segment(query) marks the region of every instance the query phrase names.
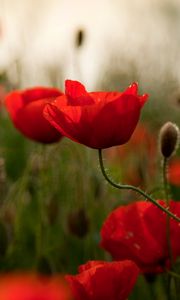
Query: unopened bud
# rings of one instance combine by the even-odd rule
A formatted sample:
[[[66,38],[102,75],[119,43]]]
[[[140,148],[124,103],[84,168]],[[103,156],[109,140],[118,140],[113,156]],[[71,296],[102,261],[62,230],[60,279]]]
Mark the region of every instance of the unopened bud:
[[[175,152],[178,146],[179,142],[179,138],[180,134],[179,129],[177,125],[172,123],[173,122],[167,122],[161,127],[159,136],[160,144],[160,150],[162,154],[165,158],[168,158],[172,156]]]
[[[75,211],[70,213],[68,217],[68,228],[71,234],[75,235],[80,238],[81,238],[85,237],[89,230],[89,219],[87,215],[85,210],[82,208],[80,208]]]

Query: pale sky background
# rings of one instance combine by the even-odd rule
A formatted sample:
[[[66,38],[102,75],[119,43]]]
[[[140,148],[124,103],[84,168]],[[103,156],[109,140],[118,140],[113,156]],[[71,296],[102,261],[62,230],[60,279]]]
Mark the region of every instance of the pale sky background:
[[[0,0],[0,73],[6,72],[9,79],[14,86],[27,87],[38,85],[58,85],[61,89],[66,78],[80,80],[90,90],[105,88],[119,89],[127,85],[133,80],[139,81],[143,90],[157,86],[158,90],[169,88],[169,93],[179,90],[180,76],[180,65],[179,61],[180,51],[180,0],[59,0]]]

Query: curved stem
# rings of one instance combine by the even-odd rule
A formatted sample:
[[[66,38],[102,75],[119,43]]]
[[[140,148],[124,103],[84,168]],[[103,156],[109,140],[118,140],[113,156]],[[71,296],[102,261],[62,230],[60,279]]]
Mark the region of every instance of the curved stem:
[[[140,194],[151,202],[171,217],[177,221],[180,222],[180,218],[175,215],[166,208],[161,205],[153,198],[148,194],[139,188],[131,185],[126,185],[118,183],[116,183],[112,180],[110,179],[105,170],[103,162],[102,153],[102,149],[98,149],[99,157],[99,161],[101,170],[104,177],[109,184],[118,189],[127,189],[132,190],[139,193]]]

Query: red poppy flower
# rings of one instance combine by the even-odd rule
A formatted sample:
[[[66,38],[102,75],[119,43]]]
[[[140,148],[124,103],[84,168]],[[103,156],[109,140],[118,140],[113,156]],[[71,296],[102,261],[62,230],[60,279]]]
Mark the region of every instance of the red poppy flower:
[[[45,104],[54,100],[54,99],[63,94],[59,90],[54,88],[37,87],[21,91],[14,91],[7,95],[5,101],[5,105],[16,128],[27,137],[36,141],[43,143],[50,143],[58,141],[61,137],[61,134],[52,126],[50,124],[43,116],[43,111]]]
[[[101,246],[109,252],[110,252],[114,259],[118,260],[129,259],[133,260],[141,269],[145,273],[150,273],[163,272],[168,265],[169,267],[169,259],[166,230],[166,214],[163,212],[153,204],[148,202],[141,201],[129,205],[120,207],[113,211],[105,221],[102,228],[101,233],[102,240],[101,241]],[[170,228],[171,244],[174,261],[180,254],[180,224],[172,218],[170,221]],[[180,202],[170,201],[170,210],[176,215],[180,216]],[[164,201],[158,201],[163,205],[164,205]]]
[[[33,275],[34,274],[9,274],[5,275],[0,275],[0,299],[3,300],[68,300],[72,299],[71,294],[69,287],[63,278],[59,276],[50,277]]]
[[[169,164],[168,177],[170,183],[177,186],[180,186],[180,159],[176,159],[174,160]]]
[[[139,271],[137,267],[134,262],[126,260],[127,261],[115,262],[90,261],[84,265],[80,266],[78,275],[67,275],[66,278],[70,285],[74,296],[76,300],[125,300],[128,296],[132,289],[136,281]]]
[[[94,92],[88,93],[83,85],[76,81],[67,80],[65,84],[65,95],[56,99],[53,103],[46,105],[44,112],[44,115],[51,124],[64,135],[74,141],[85,145],[92,148],[101,149],[123,144],[129,140],[136,126],[139,119],[141,109],[147,98],[148,95],[138,96],[137,91],[138,87],[136,83],[132,84],[124,93],[116,92]]]

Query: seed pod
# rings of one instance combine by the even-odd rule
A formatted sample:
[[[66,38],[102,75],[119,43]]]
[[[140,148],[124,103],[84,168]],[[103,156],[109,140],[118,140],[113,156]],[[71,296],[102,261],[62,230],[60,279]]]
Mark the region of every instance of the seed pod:
[[[168,158],[172,156],[175,152],[178,146],[179,142],[179,138],[180,134],[179,133],[179,129],[177,125],[170,122],[167,122],[161,127],[159,135],[160,146],[160,150],[162,154],[165,158]]]
[[[68,228],[70,233],[80,238],[81,238],[85,237],[89,230],[89,219],[87,215],[85,210],[82,208],[80,208],[75,211],[71,212],[68,216]]]
[[[81,47],[84,41],[85,35],[85,34],[83,29],[79,29],[77,32],[75,42],[75,44],[77,48]]]

